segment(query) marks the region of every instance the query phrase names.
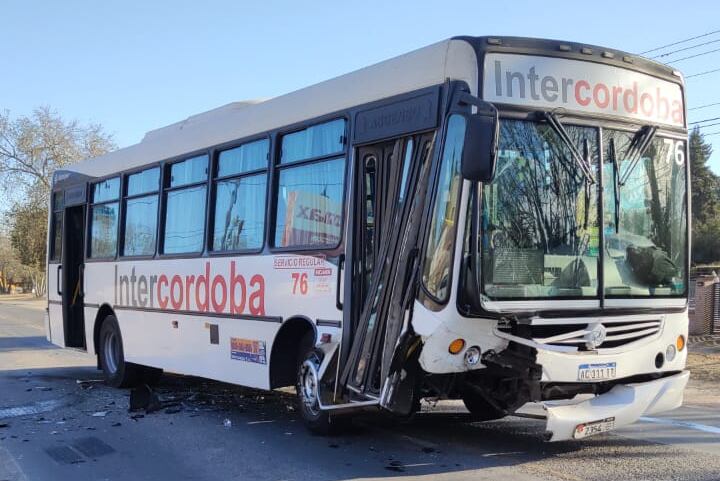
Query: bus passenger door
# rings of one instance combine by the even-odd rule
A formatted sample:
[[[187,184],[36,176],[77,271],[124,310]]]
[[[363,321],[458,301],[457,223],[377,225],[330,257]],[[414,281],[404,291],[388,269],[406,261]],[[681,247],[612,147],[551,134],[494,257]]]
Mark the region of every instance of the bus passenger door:
[[[427,153],[432,139],[431,135],[416,135],[359,147],[357,151],[353,209],[354,213],[352,260],[352,301],[350,311],[351,345],[340,382],[355,391],[374,397],[381,397],[389,375],[400,337],[408,331],[408,309],[415,295],[408,295],[412,288],[417,262],[416,241],[424,197],[426,179],[429,169]]]
[[[59,275],[60,280],[65,346],[86,349],[84,321],[84,253],[85,231],[85,205],[77,205],[65,208],[62,237],[62,269]]]

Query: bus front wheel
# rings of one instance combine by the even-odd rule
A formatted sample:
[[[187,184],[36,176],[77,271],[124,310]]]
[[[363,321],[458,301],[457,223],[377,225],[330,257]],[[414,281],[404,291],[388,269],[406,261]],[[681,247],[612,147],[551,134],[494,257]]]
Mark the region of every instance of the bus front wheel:
[[[319,399],[321,386],[317,373],[323,358],[323,353],[312,346],[307,353],[299,359],[299,363],[296,386],[298,409],[305,424],[311,432],[322,435],[335,434],[347,427],[350,420],[348,417],[331,415],[329,411],[321,409]]]
[[[506,416],[506,412],[494,406],[489,402],[478,392],[472,389],[468,389],[463,394],[462,399],[465,406],[471,414],[473,421],[487,421],[500,419]]]

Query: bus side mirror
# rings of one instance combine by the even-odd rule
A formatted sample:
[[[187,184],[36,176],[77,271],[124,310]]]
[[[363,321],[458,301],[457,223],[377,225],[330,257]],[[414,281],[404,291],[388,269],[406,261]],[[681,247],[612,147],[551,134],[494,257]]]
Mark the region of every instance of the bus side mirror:
[[[483,102],[476,113],[466,116],[466,128],[461,163],[461,173],[464,178],[473,181],[490,182],[494,179],[498,148],[499,132],[499,118],[497,109],[491,104]]]

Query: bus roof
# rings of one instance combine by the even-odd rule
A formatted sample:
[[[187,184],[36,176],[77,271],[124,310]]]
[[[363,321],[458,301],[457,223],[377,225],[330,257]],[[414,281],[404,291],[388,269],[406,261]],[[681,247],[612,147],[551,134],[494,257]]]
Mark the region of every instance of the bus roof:
[[[467,82],[475,94],[478,83],[478,73],[476,53],[472,45],[465,40],[449,39],[373,65],[269,100],[234,102],[147,133],[140,143],[69,166],[64,170],[95,177],[101,177],[208,148],[212,146],[240,139],[355,106],[442,83],[448,78]]]
[[[386,98],[442,83],[447,79],[466,81],[474,95],[478,94],[478,59],[490,51],[555,56],[618,66],[682,84],[682,76],[670,67],[642,57],[615,50],[572,42],[520,37],[455,37],[361,69],[272,99],[235,102],[190,117],[182,121],[148,132],[140,143],[66,167],[62,170],[94,177],[103,177],[142,166],[196,152],[218,145],[249,137],[311,119]]]

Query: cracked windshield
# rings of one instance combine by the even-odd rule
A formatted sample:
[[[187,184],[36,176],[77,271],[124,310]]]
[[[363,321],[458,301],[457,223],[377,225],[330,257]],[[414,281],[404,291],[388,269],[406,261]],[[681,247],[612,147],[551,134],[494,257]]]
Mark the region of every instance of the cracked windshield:
[[[597,296],[599,244],[597,184],[590,179],[598,176],[598,129],[567,125],[565,129],[571,142],[579,149],[576,156],[550,124],[515,120],[502,120],[499,153],[495,180],[484,188],[482,218],[483,283],[485,294],[491,298],[582,297]],[[584,175],[579,162],[589,162],[588,174]]]
[[[606,150],[604,158],[604,227],[606,255],[604,262],[604,287],[606,296],[664,296],[683,295],[685,291],[685,261],[687,240],[685,146],[683,141],[664,138],[647,138],[645,152],[640,154],[638,146],[642,141],[642,135],[605,129],[603,141]]]

